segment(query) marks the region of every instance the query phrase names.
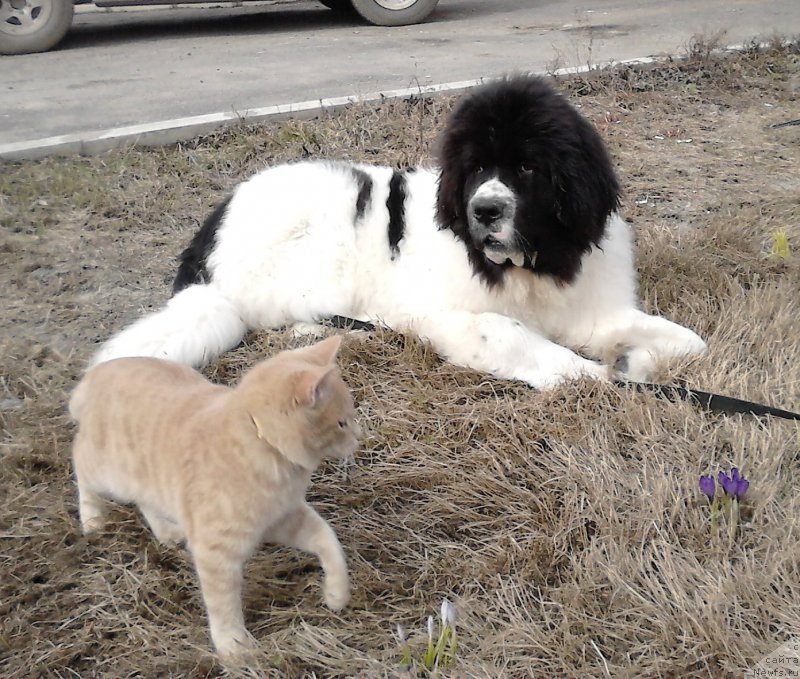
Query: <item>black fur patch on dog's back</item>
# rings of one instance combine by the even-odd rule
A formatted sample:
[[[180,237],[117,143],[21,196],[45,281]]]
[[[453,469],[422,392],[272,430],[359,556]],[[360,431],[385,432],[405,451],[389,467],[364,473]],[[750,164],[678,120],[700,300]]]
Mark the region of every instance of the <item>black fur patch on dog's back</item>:
[[[373,186],[373,181],[369,174],[362,170],[351,166],[351,171],[354,177],[358,187],[356,206],[356,222],[360,221],[364,215],[371,199]]]
[[[388,229],[388,238],[391,255],[393,261],[399,254],[399,244],[404,235],[405,227],[405,205],[407,193],[406,177],[403,171],[394,170],[389,183],[389,194],[387,200],[387,207],[389,216]]]
[[[179,257],[180,264],[173,285],[173,294],[177,293],[190,285],[209,282],[210,275],[207,269],[207,260],[216,243],[216,236],[218,228],[222,221],[231,201],[233,196],[229,196],[215,208],[192,239],[188,246]]]
[[[598,132],[580,113],[543,78],[532,76],[512,76],[478,88],[459,103],[445,126],[439,157],[441,173],[437,196],[437,217],[440,227],[450,229],[466,244],[474,271],[490,286],[500,284],[511,264],[498,265],[486,258],[480,245],[473,242],[469,230],[466,206],[469,199],[466,188],[479,173],[496,177],[514,192],[519,207],[515,217],[515,229],[525,254],[525,267],[538,274],[550,276],[559,284],[570,284],[580,272],[583,256],[602,241],[608,219],[619,205],[619,185],[608,153]]]

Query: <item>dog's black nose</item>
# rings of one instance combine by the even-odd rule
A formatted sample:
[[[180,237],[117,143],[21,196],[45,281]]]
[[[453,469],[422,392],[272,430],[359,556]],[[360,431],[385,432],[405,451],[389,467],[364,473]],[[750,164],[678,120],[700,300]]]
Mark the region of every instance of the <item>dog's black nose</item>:
[[[488,227],[492,227],[503,215],[504,207],[502,203],[495,200],[488,200],[474,203],[472,207],[475,219],[480,223]]]

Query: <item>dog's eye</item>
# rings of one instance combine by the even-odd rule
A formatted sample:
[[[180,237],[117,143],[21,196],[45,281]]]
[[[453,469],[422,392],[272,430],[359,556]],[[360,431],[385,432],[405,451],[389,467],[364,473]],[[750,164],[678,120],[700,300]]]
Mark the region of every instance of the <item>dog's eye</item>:
[[[522,162],[519,167],[519,174],[527,176],[534,174],[534,168],[532,164],[526,162]]]
[[[473,169],[473,174],[477,175],[483,172],[484,168],[480,165],[475,165]]]
[[[338,423],[339,428],[341,429],[345,429],[347,426],[347,422],[343,420],[340,420]]]

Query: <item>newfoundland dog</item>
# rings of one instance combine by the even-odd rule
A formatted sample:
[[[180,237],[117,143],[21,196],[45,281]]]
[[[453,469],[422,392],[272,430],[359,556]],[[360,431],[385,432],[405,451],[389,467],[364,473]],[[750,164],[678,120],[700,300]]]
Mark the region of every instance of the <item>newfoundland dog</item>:
[[[706,343],[691,330],[639,310],[630,228],[617,212],[620,189],[608,154],[596,130],[544,80],[533,76],[511,76],[474,90],[456,106],[443,133],[438,168],[399,169],[328,161],[305,161],[270,167],[244,182],[211,214],[181,256],[173,296],[164,309],[143,318],[108,341],[94,358],[95,363],[116,357],[138,355],[164,357],[197,367],[239,343],[248,329],[294,326],[300,329],[335,315],[371,322],[418,335],[451,362],[543,389],[580,376],[645,380],[659,359],[703,353]]]

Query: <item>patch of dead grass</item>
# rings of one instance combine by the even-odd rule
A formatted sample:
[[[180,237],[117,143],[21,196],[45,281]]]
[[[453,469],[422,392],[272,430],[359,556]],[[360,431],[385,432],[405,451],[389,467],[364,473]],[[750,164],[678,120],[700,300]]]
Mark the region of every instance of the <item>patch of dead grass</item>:
[[[443,363],[425,346],[393,332],[348,335],[341,360],[368,434],[354,462],[322,468],[309,497],[336,529],[347,553],[354,582],[353,604],[339,616],[323,608],[315,560],[290,550],[263,548],[247,567],[246,620],[264,649],[250,676],[391,676],[397,669],[396,622],[412,630],[411,646],[422,646],[424,621],[445,595],[458,605],[460,648],[453,677],[610,676],[735,677],[800,630],[800,455],[800,431],[796,423],[704,414],[687,405],[598,384],[572,384],[544,394]],[[4,676],[221,676],[224,672],[208,651],[206,624],[193,573],[182,551],[158,546],[132,511],[121,507],[107,530],[89,540],[79,535],[69,457],[72,428],[65,414],[66,399],[95,343],[167,297],[175,258],[207,212],[237,181],[269,163],[306,157],[332,157],[403,165],[427,161],[452,98],[357,106],[313,120],[236,127],[169,148],[115,151],[100,156],[3,164],[0,176],[0,279],[3,289],[0,402],[0,673]],[[682,61],[596,72],[560,82],[608,141],[625,186],[624,213],[635,223],[644,306],[695,328],[710,340],[709,355],[691,364],[666,366],[660,378],[800,410],[800,128],[770,126],[798,116],[800,54],[796,45],[724,55],[698,48]],[[738,540],[710,534],[706,505],[696,486],[699,473],[733,465],[740,466],[752,481]],[[284,333],[257,333],[207,369],[214,380],[231,382],[257,358],[299,343]],[[770,255],[772,233],[785,230],[792,249],[788,260]]]

